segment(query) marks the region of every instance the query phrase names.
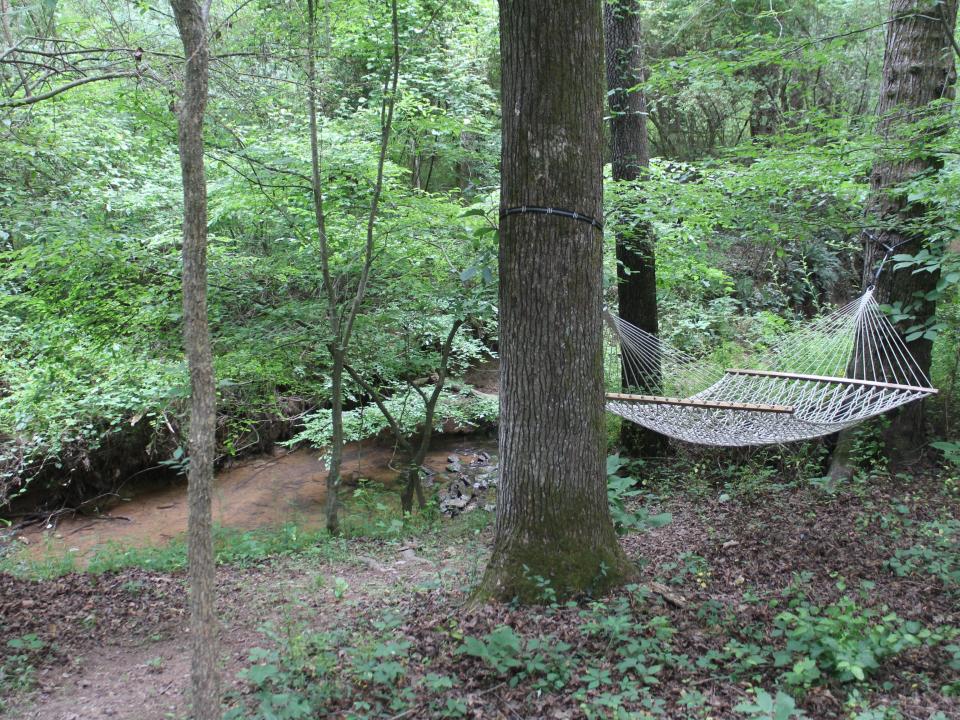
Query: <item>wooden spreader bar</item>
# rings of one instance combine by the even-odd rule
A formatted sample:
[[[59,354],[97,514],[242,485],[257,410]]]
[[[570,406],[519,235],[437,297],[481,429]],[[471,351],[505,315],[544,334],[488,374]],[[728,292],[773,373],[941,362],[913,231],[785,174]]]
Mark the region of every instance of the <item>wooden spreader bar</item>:
[[[929,387],[915,386],[866,380],[854,378],[812,375],[748,369],[726,369],[725,372],[729,374],[779,378],[824,383],[866,386],[884,389],[888,389],[931,394],[938,394],[938,389]]]
[[[661,396],[613,393],[605,393],[606,400],[633,402],[644,404],[660,404],[709,409],[721,409],[742,410],[788,414],[794,414],[794,407],[791,406],[703,400]]]

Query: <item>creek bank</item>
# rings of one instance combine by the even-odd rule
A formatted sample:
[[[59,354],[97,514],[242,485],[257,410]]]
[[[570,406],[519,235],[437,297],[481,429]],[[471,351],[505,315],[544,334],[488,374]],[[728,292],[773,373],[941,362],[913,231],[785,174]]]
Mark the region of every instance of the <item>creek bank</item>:
[[[291,521],[307,529],[320,529],[325,521],[324,510],[327,474],[320,451],[304,448],[288,451],[277,448],[274,453],[237,462],[216,474],[213,496],[214,522],[224,528],[247,530],[280,526]],[[55,523],[25,528],[12,541],[27,546],[32,557],[72,554],[81,566],[106,545],[115,544],[126,547],[142,547],[164,543],[186,532],[188,511],[186,482],[182,478],[176,482],[132,487],[96,515],[65,516]],[[443,497],[450,481],[465,489],[475,483],[490,486],[489,478],[495,470],[496,439],[488,436],[464,435],[439,435],[423,464]],[[391,446],[375,440],[348,444],[344,454],[343,476],[347,491],[362,480],[392,487],[404,465]]]
[[[186,441],[179,419],[186,410],[179,408],[153,413],[131,411],[128,418],[98,430],[96,446],[81,437],[65,443],[59,456],[33,460],[26,446],[15,437],[0,434],[0,519],[24,522],[50,521],[53,514],[64,510],[97,513],[102,510],[104,499],[129,496],[129,485],[157,487],[177,482],[177,457]],[[303,429],[303,416],[318,406],[316,399],[278,395],[271,409],[250,413],[231,413],[221,410],[217,422],[218,466],[224,471],[248,459],[274,453]],[[497,396],[499,388],[499,360],[487,356],[468,369],[461,381],[472,388],[478,395]],[[482,433],[492,428],[461,425],[451,419],[444,419],[441,430],[446,435]],[[222,399],[225,408],[237,405],[237,398]],[[379,440],[387,444],[389,433],[385,433]]]

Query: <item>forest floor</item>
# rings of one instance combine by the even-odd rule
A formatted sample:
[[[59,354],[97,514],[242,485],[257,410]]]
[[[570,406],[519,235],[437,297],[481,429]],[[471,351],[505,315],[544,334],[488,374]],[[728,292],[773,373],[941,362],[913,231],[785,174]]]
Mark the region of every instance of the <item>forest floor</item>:
[[[490,514],[478,509],[453,519],[437,518],[412,533],[332,540],[324,537],[285,556],[222,564],[218,574],[224,687],[233,718],[379,717],[566,718],[582,717],[769,718],[951,719],[960,717],[960,502],[955,479],[930,467],[916,478],[872,478],[832,489],[821,481],[782,484],[744,479],[721,486],[691,480],[683,486],[663,486],[644,495],[649,510],[672,512],[671,524],[621,538],[647,581],[601,599],[557,604],[545,582],[543,607],[467,606],[470,590],[481,576],[491,539]],[[0,575],[0,629],[9,642],[0,670],[5,717],[56,720],[186,718],[189,660],[184,573],[130,568],[98,574],[74,572],[46,579]]]

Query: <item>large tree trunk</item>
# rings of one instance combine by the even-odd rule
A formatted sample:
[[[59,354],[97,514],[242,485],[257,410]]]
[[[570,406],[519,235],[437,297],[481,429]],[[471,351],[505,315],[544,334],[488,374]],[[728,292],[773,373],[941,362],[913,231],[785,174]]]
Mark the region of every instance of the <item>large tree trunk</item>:
[[[919,117],[925,107],[937,99],[953,97],[956,76],[952,44],[957,15],[958,0],[891,0],[878,107],[878,131],[893,147],[904,142],[896,137],[899,130]],[[906,225],[924,214],[925,207],[909,200],[901,184],[919,174],[940,168],[941,162],[935,155],[916,154],[906,159],[881,159],[875,162],[870,177],[871,191],[870,212],[890,227],[864,236],[864,286],[872,284],[877,266],[889,247],[896,247],[896,253],[917,254],[925,240],[922,233],[911,232]],[[895,270],[887,263],[874,291],[880,303],[900,303],[915,316],[911,324],[925,321],[936,313],[935,301],[923,297],[936,287],[940,273],[913,273],[911,268]],[[891,463],[895,468],[915,460],[925,441],[925,427],[922,403],[911,403],[891,412],[892,421],[884,434]],[[835,479],[849,477],[853,471],[851,454],[852,440],[850,430],[840,433],[831,461],[830,475]],[[930,376],[932,341],[920,338],[906,344],[920,369]]]
[[[955,29],[958,0],[891,0],[878,110],[880,134],[894,145],[904,142],[896,138],[899,129],[919,118],[923,109],[935,100],[953,97],[955,77],[954,55],[951,43]],[[892,226],[866,238],[864,258],[864,283],[868,284],[887,247],[901,245],[895,252],[915,254],[923,247],[924,234],[909,231],[904,225],[922,216],[926,209],[922,204],[910,202],[902,185],[914,176],[941,168],[942,161],[934,155],[919,153],[905,160],[881,160],[875,163],[870,177],[872,213]],[[936,302],[924,297],[936,288],[940,273],[913,273],[911,267],[895,271],[888,264],[879,279],[876,290],[878,301],[885,303],[902,303],[916,318],[908,324],[922,323],[936,314]],[[886,437],[890,456],[896,465],[912,461],[925,443],[923,403],[911,403],[894,412]],[[907,344],[921,371],[930,376],[932,341],[922,337]]]
[[[590,224],[572,218],[528,213],[506,215],[501,223],[500,266],[500,335],[501,369],[500,479],[494,549],[477,597],[536,601],[542,597],[536,578],[546,579],[560,598],[590,588],[600,592],[631,574],[632,567],[616,541],[606,495],[601,322],[602,233]],[[602,214],[602,24],[600,3],[589,0],[502,0],[500,15],[503,105],[501,207],[538,206],[561,208],[597,218]]]
[[[610,123],[612,178],[616,181],[636,181],[643,178],[649,166],[649,153],[646,100],[642,91],[627,92],[642,81],[643,55],[639,9],[635,0],[613,0],[604,4],[604,24],[606,48],[606,74],[610,112]],[[641,223],[628,232],[625,222],[620,224],[616,237],[616,246],[619,314],[621,318],[655,336],[659,335],[658,322],[655,253],[655,238],[650,223]],[[631,422],[622,422],[619,442],[624,450],[633,457],[652,458],[666,454],[668,444],[664,436]],[[660,394],[662,390],[658,376],[648,387],[638,388],[648,394]],[[622,373],[624,391],[630,391],[627,369],[624,365]]]
[[[193,714],[195,720],[212,720],[220,717],[219,677],[216,668],[218,631],[215,607],[215,571],[212,536],[211,501],[215,447],[215,414],[216,396],[207,313],[207,204],[204,159],[203,125],[208,83],[207,5],[202,6],[194,0],[170,0],[187,59],[183,93],[178,110],[178,133],[184,201],[183,244],[183,297],[184,337],[191,384],[191,403],[189,433],[188,517],[188,555],[190,590],[192,665],[191,671]]]

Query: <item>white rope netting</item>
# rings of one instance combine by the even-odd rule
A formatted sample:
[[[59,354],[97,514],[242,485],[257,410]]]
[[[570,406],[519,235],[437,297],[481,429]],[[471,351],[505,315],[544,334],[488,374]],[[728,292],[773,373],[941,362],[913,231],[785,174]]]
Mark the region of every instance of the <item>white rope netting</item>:
[[[868,289],[862,297],[784,337],[780,343],[751,362],[751,369],[727,368],[705,361],[697,360],[619,318],[608,316],[617,337],[624,384],[624,392],[607,394],[607,410],[626,419],[679,440],[705,445],[740,446],[782,443],[828,435],[899,406],[936,393]]]

